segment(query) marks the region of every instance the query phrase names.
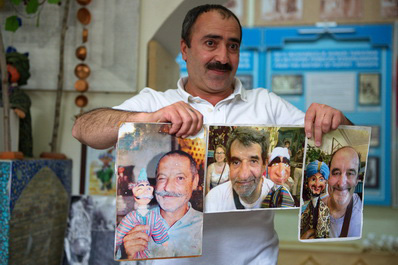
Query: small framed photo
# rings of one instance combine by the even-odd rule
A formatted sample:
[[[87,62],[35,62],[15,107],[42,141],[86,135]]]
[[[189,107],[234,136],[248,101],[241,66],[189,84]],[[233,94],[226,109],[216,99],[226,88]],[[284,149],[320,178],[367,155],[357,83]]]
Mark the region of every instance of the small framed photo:
[[[301,75],[273,75],[272,78],[272,91],[280,95],[301,95],[303,92],[303,76]]]
[[[371,156],[369,156],[368,159],[367,163],[367,167],[365,179],[365,188],[370,189],[378,189],[380,184],[379,183],[379,157]]]
[[[371,132],[370,147],[378,147],[380,144],[380,126],[371,126]]]
[[[115,148],[111,148],[103,150],[94,149],[88,146],[83,145],[82,152],[81,174],[80,189],[80,194],[93,195],[113,196],[116,192],[116,179],[114,170],[115,168],[115,159],[116,155]]]
[[[359,100],[358,100],[360,105],[380,105],[380,74],[376,73],[369,73],[365,74],[359,74]]]
[[[241,81],[242,85],[244,88],[250,90],[248,89],[253,89],[253,76],[249,74],[237,74],[237,78]]]

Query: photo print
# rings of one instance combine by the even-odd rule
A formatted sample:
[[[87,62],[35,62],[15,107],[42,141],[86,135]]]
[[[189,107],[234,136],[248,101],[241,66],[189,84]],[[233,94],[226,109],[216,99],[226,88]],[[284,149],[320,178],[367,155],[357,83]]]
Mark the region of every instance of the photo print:
[[[262,5],[257,8],[261,11],[261,20],[266,21],[291,21],[298,20],[302,19],[303,15],[303,0],[263,0],[259,1],[257,5]]]
[[[301,180],[303,165],[305,138],[304,128],[300,127],[235,126],[215,126],[209,126],[207,152],[207,166],[205,188],[205,213],[214,212],[245,211],[263,209],[284,209],[298,207],[301,187]]]
[[[96,195],[113,196],[116,191],[116,181],[114,169],[115,169],[115,148],[111,148],[104,150],[98,150],[87,146],[86,149],[86,155],[84,163],[85,181],[85,194],[92,195]]]
[[[359,77],[359,104],[362,105],[380,105],[380,74],[374,73],[371,73],[367,74],[360,74]]]
[[[363,16],[363,0],[321,0],[320,7],[320,17],[323,18],[335,19],[338,18],[342,19],[343,18],[359,18]]]
[[[272,91],[277,94],[282,95],[301,95],[303,92],[303,76],[301,75],[273,75],[272,78]]]
[[[322,145],[319,147],[315,146],[313,139],[308,139],[306,149],[305,168],[302,185],[302,189],[301,208],[299,222],[299,240],[306,241],[358,239],[362,236],[363,215],[363,189],[369,149],[370,135],[370,127],[348,126],[340,126],[337,130],[324,134],[322,138]]]
[[[125,123],[120,126],[117,147],[116,170],[118,172],[116,209],[117,215],[115,238],[115,260],[138,260],[200,256],[202,252],[203,202],[203,182],[204,176],[205,142],[204,136],[184,139],[173,136],[168,133],[170,124],[140,123]],[[142,251],[134,252],[129,248],[135,244],[130,235],[144,232],[149,236],[148,247]]]
[[[103,196],[96,196],[80,195],[78,196],[72,196],[71,201],[68,220],[68,224],[64,241],[64,250],[65,252],[63,265],[93,265],[97,264],[110,265],[123,265],[114,260],[113,250],[115,227],[115,197]]]

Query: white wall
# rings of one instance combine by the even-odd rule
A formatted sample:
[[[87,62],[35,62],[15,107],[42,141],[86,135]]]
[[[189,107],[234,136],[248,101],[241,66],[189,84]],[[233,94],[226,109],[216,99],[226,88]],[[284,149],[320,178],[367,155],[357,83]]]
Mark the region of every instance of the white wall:
[[[183,0],[168,0],[166,6],[163,0],[146,0],[141,2],[140,23],[140,36],[138,58],[138,88],[142,89],[146,86],[147,52],[147,43],[154,35],[163,22]],[[27,90],[26,93],[30,96],[32,103],[31,110],[32,114],[33,134],[33,149],[35,157],[39,157],[40,153],[50,151],[49,143],[51,142],[56,95],[55,91],[41,90]],[[80,114],[80,109],[74,103],[75,98],[79,93],[72,91],[64,91],[62,99],[61,112],[59,132],[58,151],[73,160],[73,169],[72,194],[79,194],[81,158],[81,145],[77,140],[72,137],[71,132],[75,115]],[[83,109],[86,111],[94,108],[103,107],[110,107],[118,105],[128,98],[134,95],[134,93],[114,93],[92,92],[89,91],[85,93],[89,100],[88,105]]]

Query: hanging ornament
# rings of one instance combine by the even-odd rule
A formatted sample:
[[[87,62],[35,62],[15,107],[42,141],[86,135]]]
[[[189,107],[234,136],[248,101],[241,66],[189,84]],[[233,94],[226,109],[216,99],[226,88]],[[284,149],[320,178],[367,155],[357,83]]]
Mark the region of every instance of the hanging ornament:
[[[77,20],[81,23],[83,27],[82,32],[82,44],[76,48],[75,55],[81,62],[76,66],[74,71],[75,75],[78,79],[74,83],[75,90],[82,93],[75,98],[75,103],[78,107],[83,108],[88,105],[88,98],[83,93],[89,89],[89,84],[87,80],[91,72],[90,68],[85,61],[87,57],[87,48],[83,44],[87,43],[88,39],[88,30],[86,27],[90,24],[91,20],[91,14],[89,10],[86,6],[91,3],[91,0],[76,0],[77,3],[84,7],[79,8],[77,12]]]

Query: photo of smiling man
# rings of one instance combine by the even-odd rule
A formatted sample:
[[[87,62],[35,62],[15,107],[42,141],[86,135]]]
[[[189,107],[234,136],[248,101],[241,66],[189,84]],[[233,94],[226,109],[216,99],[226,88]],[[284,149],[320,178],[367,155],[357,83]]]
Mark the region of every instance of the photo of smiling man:
[[[150,259],[201,256],[202,252],[203,206],[203,187],[205,143],[203,138],[195,138],[183,139],[167,134],[168,125],[159,124],[124,123],[120,129],[117,150],[117,166],[134,166],[140,173],[134,173],[133,182],[128,184],[134,196],[117,196],[117,226],[115,238],[115,260],[143,260]]]
[[[335,131],[327,134],[323,136],[322,144],[319,148],[314,145],[313,141],[308,140],[306,159],[318,159],[310,163],[307,163],[303,195],[307,194],[307,198],[302,198],[300,232],[299,239],[304,240],[314,239],[319,240],[326,238],[352,239],[361,237],[362,233],[363,217],[363,201],[364,195],[363,190],[366,173],[367,156],[369,151],[370,133],[370,127],[342,126]]]

